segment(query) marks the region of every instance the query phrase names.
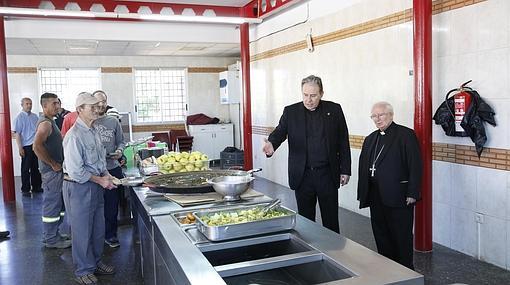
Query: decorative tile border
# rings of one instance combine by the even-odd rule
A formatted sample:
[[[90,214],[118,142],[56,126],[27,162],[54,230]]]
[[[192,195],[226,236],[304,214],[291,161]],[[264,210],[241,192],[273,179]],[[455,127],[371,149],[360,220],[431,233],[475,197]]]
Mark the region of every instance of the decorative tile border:
[[[227,67],[189,67],[188,70],[189,73],[217,73],[229,70]],[[101,67],[101,73],[133,73],[133,68],[131,67]],[[37,67],[8,67],[8,73],[37,73]]]
[[[406,10],[375,19],[342,29],[312,38],[314,46],[317,46],[364,34],[389,27],[412,21],[413,17],[413,9],[406,9]],[[296,51],[307,49],[306,41],[303,40],[290,44],[256,54],[250,57],[250,61],[257,61],[262,59],[266,59],[285,54]],[[432,2],[432,13],[433,15],[461,8],[467,6],[486,1],[488,0],[437,0]]]
[[[480,158],[476,155],[475,147],[471,146],[439,143],[433,143],[432,160],[461,164],[475,166],[494,169],[510,171],[510,150],[494,148],[485,148]],[[350,145],[352,149],[361,149],[366,136],[354,135],[349,136]],[[274,129],[273,127],[253,126],[252,129],[253,134],[257,135],[268,136]]]
[[[228,67],[188,67],[188,73],[217,73],[229,70],[226,68]]]
[[[132,67],[101,67],[101,73],[132,73]]]
[[[133,132],[162,132],[172,130],[184,130],[185,128],[184,124],[152,124],[150,125],[134,125],[132,126]]]
[[[510,170],[510,150],[493,148],[484,148],[484,149],[480,158],[476,155],[475,147],[471,146],[449,144],[437,143],[433,143],[433,159],[435,160],[455,163],[501,170]]]
[[[8,73],[25,74],[30,74],[37,73],[37,68],[35,67],[8,67],[7,70]]]

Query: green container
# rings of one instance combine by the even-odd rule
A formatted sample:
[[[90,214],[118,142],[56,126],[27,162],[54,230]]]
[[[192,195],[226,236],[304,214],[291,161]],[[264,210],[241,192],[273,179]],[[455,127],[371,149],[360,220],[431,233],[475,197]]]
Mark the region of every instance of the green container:
[[[136,167],[135,162],[134,156],[140,149],[147,148],[147,143],[143,143],[138,145],[126,147],[123,152],[126,157],[126,166],[127,168]],[[164,149],[166,154],[167,150],[168,152],[167,144],[164,142],[158,142],[157,144],[156,142],[156,147],[160,147]]]

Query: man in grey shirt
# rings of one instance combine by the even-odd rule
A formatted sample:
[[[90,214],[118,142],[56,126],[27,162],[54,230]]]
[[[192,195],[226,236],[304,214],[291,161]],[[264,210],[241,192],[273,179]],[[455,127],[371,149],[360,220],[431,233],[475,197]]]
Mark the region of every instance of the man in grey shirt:
[[[42,180],[43,196],[43,211],[42,216],[44,241],[46,248],[67,248],[71,246],[71,242],[63,237],[59,233],[59,226],[63,224],[65,214],[63,204],[62,189],[63,179],[62,164],[64,159],[63,155],[62,136],[53,118],[58,111],[59,103],[57,95],[50,93],[43,93],[40,102],[43,109],[43,114],[39,119],[33,144],[33,149],[39,160],[39,168]]]
[[[123,178],[123,174],[122,169],[118,160],[122,155],[125,146],[122,128],[118,119],[112,116],[106,115],[107,100],[107,96],[104,91],[98,90],[93,93],[94,97],[99,100],[98,109],[99,118],[93,122],[96,129],[97,129],[107,153],[106,160],[107,163],[106,168],[111,175],[119,179]],[[118,225],[117,220],[119,203],[121,195],[123,189],[120,185],[119,188],[104,192],[105,236],[105,243],[114,249],[120,245],[117,235],[117,231]]]
[[[78,113],[76,122],[66,135],[63,142],[64,148],[64,188],[67,188],[69,205],[67,208],[70,216],[72,238],[72,249],[73,261],[76,267],[75,274],[77,282],[81,284],[96,284],[98,280],[95,274],[115,274],[115,268],[102,262],[101,258],[104,246],[104,190],[109,191],[115,187],[112,182],[113,178],[106,169],[106,152],[97,130],[93,125],[93,121],[98,118],[98,101],[91,93],[83,92],[77,96],[75,105]]]

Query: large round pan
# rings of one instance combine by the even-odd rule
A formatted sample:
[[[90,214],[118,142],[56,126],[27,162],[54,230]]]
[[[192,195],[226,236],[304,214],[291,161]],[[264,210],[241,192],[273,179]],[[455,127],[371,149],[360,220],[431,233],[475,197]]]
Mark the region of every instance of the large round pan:
[[[156,192],[163,193],[186,194],[207,193],[214,192],[213,187],[206,180],[222,176],[245,176],[250,175],[254,172],[260,171],[262,169],[255,169],[250,171],[232,170],[218,170],[200,171],[177,173],[157,175],[145,179],[144,184],[152,190]]]

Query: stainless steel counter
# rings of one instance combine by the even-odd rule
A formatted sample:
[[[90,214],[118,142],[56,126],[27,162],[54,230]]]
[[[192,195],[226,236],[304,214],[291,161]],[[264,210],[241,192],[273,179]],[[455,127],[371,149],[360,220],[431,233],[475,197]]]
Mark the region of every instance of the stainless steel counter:
[[[152,268],[144,268],[144,280],[146,284],[227,284],[225,280],[233,281],[230,277],[244,270],[230,264],[213,266],[206,256],[208,251],[220,250],[235,243],[249,245],[250,241],[244,240],[222,243],[205,242],[200,243],[194,242],[188,237],[183,229],[169,213],[185,209],[160,197],[145,197],[147,189],[135,187],[134,192],[136,196],[141,226],[145,228],[145,246],[141,246],[143,252],[152,250],[151,254],[142,254],[146,259],[153,258],[148,262]],[[333,265],[346,275],[345,279],[332,281],[327,284],[402,284],[419,285],[424,284],[423,276],[392,261],[354,242],[298,215],[295,230],[271,236],[254,237],[263,245],[262,239],[292,239],[308,248],[301,252],[288,255],[300,260],[307,259],[324,260]],[[267,259],[266,263],[249,261],[237,263],[239,264],[269,268],[274,264],[285,262],[281,257],[273,257]],[[217,204],[210,204],[190,207],[186,207],[185,210],[202,209],[221,206]],[[264,196],[259,201],[269,201],[270,197]]]

